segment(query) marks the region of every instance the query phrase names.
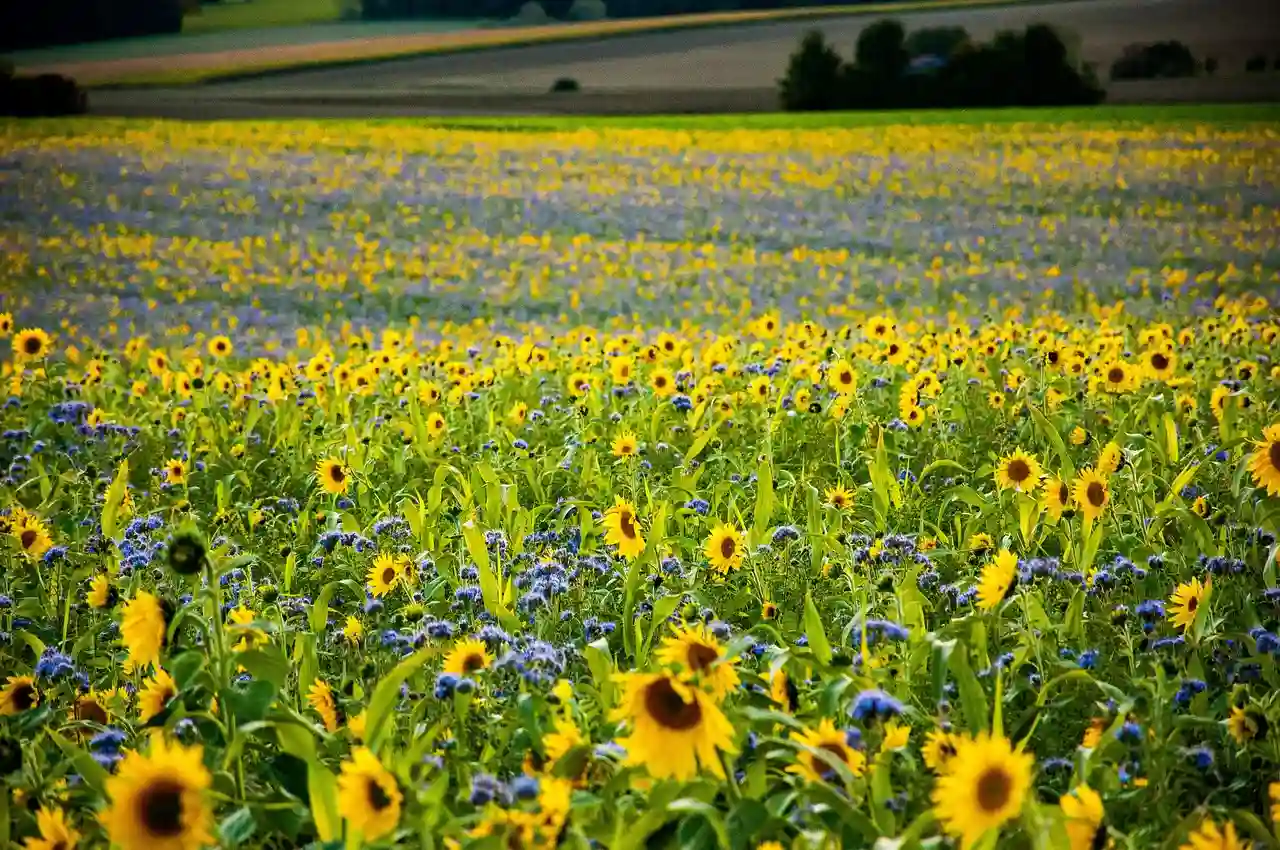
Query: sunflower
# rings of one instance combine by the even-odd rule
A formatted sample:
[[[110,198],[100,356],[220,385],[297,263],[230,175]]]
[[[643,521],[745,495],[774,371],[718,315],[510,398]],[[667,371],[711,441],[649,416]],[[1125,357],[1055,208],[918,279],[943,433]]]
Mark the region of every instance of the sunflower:
[[[910,740],[911,727],[894,721],[885,724],[881,744],[881,754],[906,747]]]
[[[1070,487],[1066,482],[1055,478],[1047,481],[1045,486],[1044,501],[1045,510],[1054,521],[1059,520],[1065,514],[1070,515],[1073,509],[1073,504]]]
[[[1087,785],[1080,785],[1059,799],[1059,804],[1066,823],[1066,829],[1069,840],[1070,850],[1091,850],[1104,846],[1106,838],[1106,829],[1103,824],[1104,810],[1100,795]]]
[[[853,492],[842,486],[837,485],[826,489],[824,495],[827,502],[838,510],[846,510],[852,507],[854,503],[855,497]]]
[[[611,446],[612,454],[616,457],[624,458],[631,457],[637,454],[638,450],[638,441],[634,434],[628,432],[624,432],[614,439]]]
[[[856,388],[856,374],[852,366],[846,360],[838,360],[829,367],[827,374],[828,383],[832,390],[842,395],[852,394]]]
[[[618,546],[619,555],[629,560],[636,558],[644,551],[646,545],[637,519],[634,505],[620,497],[616,497],[615,504],[606,511],[603,518],[606,531],[605,536],[606,543]]]
[[[481,641],[473,639],[457,641],[446,657],[443,666],[443,672],[463,676],[469,676],[478,671],[485,669],[492,663],[493,659],[487,651],[485,644]]]
[[[1030,785],[1034,760],[1031,755],[1015,750],[1007,739],[982,733],[977,739],[961,741],[948,773],[939,777],[932,793],[935,814],[948,834],[960,838],[963,848],[970,848],[989,830],[998,828],[1019,813]]]
[[[704,547],[705,554],[711,564],[713,570],[722,575],[739,568],[743,558],[744,541],[741,533],[734,527],[721,523],[715,527],[708,537]]]
[[[816,729],[807,728],[802,731],[792,732],[790,738],[799,746],[796,763],[787,767],[787,771],[814,783],[838,781],[841,775],[827,760],[818,756],[813,751],[824,753],[846,768],[854,776],[861,776],[864,772],[866,759],[862,752],[850,745],[845,731],[836,728],[830,719],[823,718]]]
[[[0,338],[7,337],[13,332],[14,324],[14,320],[12,314],[8,312],[0,313]]]
[[[30,676],[10,676],[5,686],[0,692],[0,716],[14,715],[36,707],[39,703],[40,695],[36,688],[34,679]]]
[[[1263,441],[1256,443],[1255,451],[1249,456],[1248,466],[1256,486],[1265,488],[1270,496],[1280,496],[1280,423],[1274,423],[1263,430]]]
[[[13,526],[10,533],[19,544],[23,552],[28,558],[37,559],[52,547],[52,538],[41,520],[33,515],[27,514],[22,517],[21,521]]]
[[[380,553],[374,560],[368,571],[368,584],[374,597],[382,597],[389,593],[402,576],[397,568],[396,558],[388,553]]]
[[[123,606],[120,633],[128,652],[128,661],[134,669],[158,663],[166,632],[166,618],[160,601],[149,592],[139,590],[135,596]]]
[[[1227,723],[1228,731],[1236,742],[1243,745],[1251,741],[1265,738],[1268,730],[1268,723],[1263,713],[1254,707],[1246,707],[1232,706]]]
[[[349,473],[342,461],[335,458],[331,457],[320,460],[317,464],[316,472],[320,486],[325,491],[334,495],[340,495],[346,492],[350,483]]]
[[[71,850],[80,842],[81,834],[73,828],[65,813],[60,810],[42,806],[35,814],[40,837],[27,838],[24,843],[24,850]]]
[[[664,368],[657,368],[649,376],[649,386],[658,397],[666,397],[672,395],[675,391],[675,381],[674,377],[670,371]]]
[[[338,781],[338,808],[345,820],[367,841],[375,841],[393,831],[399,823],[403,796],[395,778],[367,747],[359,747],[354,750],[350,760],[343,763]]]
[[[1116,394],[1124,393],[1132,389],[1136,376],[1136,371],[1126,362],[1119,360],[1114,360],[1103,365],[1098,373],[1101,387],[1108,392]]]
[[[1174,376],[1177,364],[1177,356],[1171,348],[1157,348],[1147,351],[1144,355],[1144,365],[1148,376],[1154,380],[1167,381]]]
[[[995,474],[996,486],[1001,489],[1011,488],[1021,492],[1033,492],[1039,484],[1042,473],[1041,468],[1035,456],[1018,449],[1011,454],[1001,459]]]
[[[1169,613],[1168,617],[1174,625],[1181,628],[1185,631],[1191,627],[1195,620],[1198,610],[1209,598],[1212,588],[1212,576],[1203,585],[1197,577],[1188,582],[1178,585],[1169,599]]]
[[[214,841],[211,832],[212,814],[205,795],[212,778],[203,763],[203,750],[200,746],[188,747],[168,743],[159,734],[152,739],[149,755],[134,751],[126,752],[114,775],[107,779],[106,789],[111,805],[99,818],[111,842],[122,850],[195,850]]]
[[[161,668],[157,668],[153,678],[146,683],[139,695],[139,713],[140,721],[144,723],[148,722],[163,711],[167,705],[178,693],[176,685],[171,676]]]
[[[1097,465],[1098,470],[1107,475],[1112,475],[1119,471],[1126,463],[1122,449],[1114,442],[1108,442],[1100,453]]]
[[[1007,550],[1003,549],[997,555],[995,560],[983,567],[978,587],[977,606],[984,611],[991,611],[1007,597],[1016,584],[1018,558]]]
[[[233,351],[233,346],[229,338],[223,335],[219,335],[210,339],[207,345],[207,351],[212,356],[220,359],[229,356]]]
[[[332,689],[324,680],[317,678],[312,682],[307,694],[307,702],[321,717],[327,732],[332,733],[337,732],[341,724],[338,710],[333,695]]]
[[[50,337],[43,329],[36,328],[20,330],[13,338],[12,349],[15,360],[20,361],[41,359],[47,355],[51,347]]]
[[[350,644],[355,645],[359,644],[363,639],[365,635],[365,627],[359,618],[354,615],[349,615],[344,624],[343,632],[346,639]]]
[[[665,638],[658,651],[658,660],[664,665],[682,668],[697,679],[714,700],[720,701],[739,685],[739,677],[732,659],[725,657],[723,646],[710,632],[705,625],[698,623],[693,625],[674,629],[672,634]]]
[[[972,535],[967,542],[967,549],[972,557],[977,558],[982,556],[994,549],[994,542],[991,536],[984,532],[979,532]]]
[[[767,600],[762,603],[760,610],[760,615],[762,620],[769,621],[775,620],[779,614],[779,609],[776,603]]]
[[[1083,734],[1080,746],[1085,749],[1095,749],[1101,741],[1102,735],[1105,731],[1108,725],[1107,719],[1102,717],[1095,717],[1090,720],[1090,724]]]
[[[1189,834],[1187,842],[1180,846],[1180,850],[1248,850],[1250,843],[1239,839],[1234,824],[1228,821],[1224,829],[1220,829],[1213,819],[1206,819],[1197,829]]]
[[[1087,445],[1092,439],[1092,435],[1086,429],[1081,426],[1075,426],[1069,434],[1068,439],[1071,444],[1076,447]]]
[[[955,734],[936,727],[926,737],[922,752],[923,759],[929,769],[938,774],[943,774],[948,770],[952,760],[956,754],[959,740]]]
[[[253,649],[266,644],[268,639],[265,633],[258,629],[246,628],[257,619],[257,614],[241,605],[229,613],[228,618],[232,627],[229,630],[233,638],[239,637],[238,641],[233,647],[233,652],[242,652]]]
[[[617,741],[627,752],[625,763],[629,765],[643,765],[654,778],[690,779],[697,774],[700,766],[718,777],[724,777],[718,752],[735,753],[734,728],[709,694],[667,672],[646,673],[632,672],[617,674],[623,695],[613,713],[614,722],[626,722],[629,734]]]
[[[1073,488],[1074,501],[1081,511],[1087,523],[1091,523],[1099,517],[1110,500],[1109,484],[1106,477],[1098,471],[1093,469],[1084,469],[1077,478]]]
[[[773,702],[789,713],[794,713],[799,707],[799,691],[783,669],[779,668],[770,675],[770,696]]]

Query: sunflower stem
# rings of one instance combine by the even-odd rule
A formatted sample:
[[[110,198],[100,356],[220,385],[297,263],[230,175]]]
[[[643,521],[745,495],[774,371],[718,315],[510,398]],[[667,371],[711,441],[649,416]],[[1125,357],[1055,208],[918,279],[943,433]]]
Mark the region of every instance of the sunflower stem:
[[[718,751],[718,753],[726,778],[730,798],[735,802],[742,800],[742,793],[732,766],[725,751]]]

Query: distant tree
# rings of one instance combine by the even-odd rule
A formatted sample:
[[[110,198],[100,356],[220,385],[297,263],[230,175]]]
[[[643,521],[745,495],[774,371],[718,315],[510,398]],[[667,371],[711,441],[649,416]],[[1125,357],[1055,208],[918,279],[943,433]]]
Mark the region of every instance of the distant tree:
[[[1112,65],[1109,76],[1114,80],[1187,77],[1196,74],[1197,65],[1194,55],[1184,43],[1177,41],[1164,41],[1145,44],[1132,44],[1125,47],[1123,53]]]
[[[574,0],[567,16],[569,20],[578,21],[593,21],[605,19],[609,14],[604,0]]]
[[[858,67],[884,80],[898,79],[907,67],[910,58],[905,47],[905,31],[901,23],[895,20],[887,19],[876,22],[867,27],[859,34],[855,51],[855,62]]]
[[[843,61],[837,52],[828,44],[820,31],[814,30],[805,35],[797,51],[791,55],[785,75],[779,82],[782,108],[788,111],[814,111],[835,109],[840,105],[840,83]]]

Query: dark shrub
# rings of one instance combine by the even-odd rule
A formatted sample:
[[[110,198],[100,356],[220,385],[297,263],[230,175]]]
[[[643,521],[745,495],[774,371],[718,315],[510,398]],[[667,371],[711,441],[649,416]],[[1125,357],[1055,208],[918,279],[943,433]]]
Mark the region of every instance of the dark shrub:
[[[860,68],[874,75],[887,80],[899,78],[907,66],[910,58],[905,46],[905,31],[901,23],[895,20],[887,19],[870,25],[859,34],[855,51],[855,64]]]
[[[47,74],[34,77],[22,77],[12,76],[0,80],[0,115],[19,117],[46,117],[81,114],[87,110],[87,95],[71,78],[53,74]]]
[[[563,93],[576,92],[580,91],[580,85],[576,79],[572,78],[563,77],[555,80],[552,85],[550,90],[554,93]]]
[[[790,58],[786,73],[779,83],[782,109],[789,111],[813,111],[834,109],[842,106],[840,92],[842,60],[838,53],[827,43],[821,32],[814,30],[805,35],[798,49]]]
[[[1189,48],[1180,41],[1164,41],[1147,44],[1131,44],[1126,47],[1121,57],[1113,63],[1110,73],[1112,80],[1166,78],[1195,76],[1197,63]]]
[[[907,36],[904,46],[911,59],[923,56],[936,56],[947,60],[963,45],[971,41],[967,31],[962,27],[933,27],[914,31]]]
[[[1249,58],[1246,63],[1245,68],[1246,72],[1258,72],[1265,71],[1267,66],[1267,60],[1264,55],[1259,54]]]

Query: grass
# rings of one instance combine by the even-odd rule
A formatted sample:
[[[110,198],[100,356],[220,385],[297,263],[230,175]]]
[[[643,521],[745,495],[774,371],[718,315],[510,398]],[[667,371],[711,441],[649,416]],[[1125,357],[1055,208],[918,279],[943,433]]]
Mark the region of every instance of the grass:
[[[1030,0],[908,0],[855,5],[681,15],[656,18],[612,20],[505,29],[482,29],[460,33],[399,38],[389,37],[345,44],[315,45],[331,48],[322,56],[273,59],[268,49],[245,54],[234,61],[217,62],[217,55],[209,54],[210,64],[181,68],[166,67],[161,61],[155,71],[127,70],[113,75],[108,67],[99,75],[86,68],[75,69],[75,76],[88,86],[135,86],[139,87],[178,86],[258,77],[306,69],[355,66],[384,61],[509,46],[650,34],[729,25],[820,19],[837,16],[897,13],[938,9],[1017,5]]]
[[[303,25],[335,21],[339,19],[342,5],[340,0],[251,0],[229,3],[204,5],[199,13],[187,15],[183,22],[183,34],[190,34]]]

